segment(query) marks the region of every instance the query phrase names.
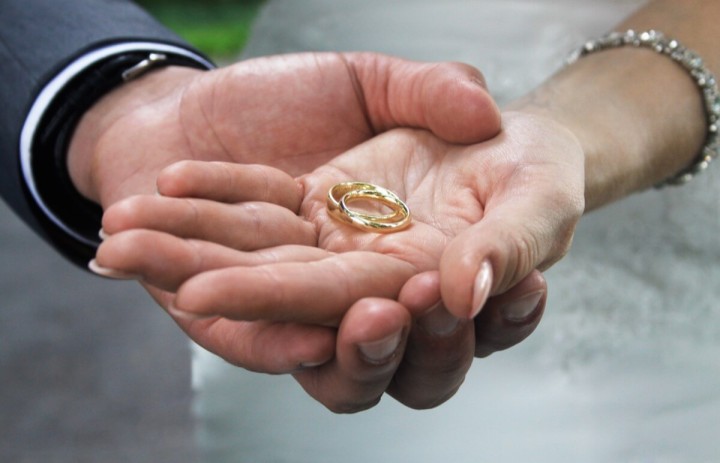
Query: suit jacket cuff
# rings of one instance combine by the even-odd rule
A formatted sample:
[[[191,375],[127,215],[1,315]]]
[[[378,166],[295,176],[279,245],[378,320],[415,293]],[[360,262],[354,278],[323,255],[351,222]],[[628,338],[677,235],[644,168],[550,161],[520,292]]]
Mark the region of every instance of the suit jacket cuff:
[[[68,174],[65,159],[67,150],[73,130],[82,115],[94,102],[117,86],[123,84],[122,73],[144,59],[152,53],[161,53],[168,57],[167,64],[178,64],[209,70],[214,66],[208,59],[188,49],[166,43],[137,41],[111,44],[88,52],[78,57],[61,70],[40,90],[27,115],[20,136],[20,152],[19,161],[24,192],[33,212],[51,243],[64,255],[83,267],[93,258],[99,242],[98,232],[101,227],[101,211],[99,206],[82,197],[75,189]]]

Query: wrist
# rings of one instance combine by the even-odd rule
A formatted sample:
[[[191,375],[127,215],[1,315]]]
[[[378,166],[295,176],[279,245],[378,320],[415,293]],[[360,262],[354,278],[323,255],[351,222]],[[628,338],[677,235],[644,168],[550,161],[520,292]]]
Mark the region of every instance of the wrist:
[[[133,158],[132,153],[116,153],[112,148],[117,136],[110,129],[125,119],[134,117],[138,118],[137,124],[142,124],[142,113],[160,105],[172,105],[178,102],[180,90],[199,74],[206,71],[189,67],[177,66],[169,66],[154,70],[145,75],[117,87],[98,100],[81,118],[73,133],[67,152],[67,166],[71,181],[80,194],[90,200],[100,204],[107,202],[102,198],[111,198],[115,183],[123,177],[111,164],[119,164],[124,161],[115,156],[127,155],[128,160]],[[123,170],[136,168],[139,166],[124,166]],[[141,163],[143,156],[133,156]],[[132,137],[132,133],[124,133],[123,136]]]
[[[578,139],[585,153],[586,203],[589,210],[657,184],[690,165],[702,146],[705,133],[705,122],[701,97],[696,86],[685,70],[669,59],[651,51],[631,48],[618,48],[587,56],[561,71],[542,86],[512,105],[513,109],[548,116],[569,129]]]
[[[93,256],[98,243],[97,231],[100,226],[102,211],[97,203],[89,200],[78,192],[68,171],[67,156],[72,136],[81,118],[101,97],[122,84],[124,71],[131,69],[154,55],[156,62],[164,55],[163,63],[209,68],[213,65],[201,56],[184,48],[163,43],[131,41],[111,44],[90,50],[76,57],[43,83],[27,113],[20,136],[19,159],[23,183],[32,212],[46,235],[63,254],[82,265]]]

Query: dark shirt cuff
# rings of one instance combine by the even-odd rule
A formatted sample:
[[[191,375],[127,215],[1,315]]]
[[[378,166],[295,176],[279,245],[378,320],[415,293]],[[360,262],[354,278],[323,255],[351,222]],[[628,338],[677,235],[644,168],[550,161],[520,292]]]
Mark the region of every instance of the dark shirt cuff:
[[[26,195],[54,247],[75,263],[84,266],[93,258],[100,241],[98,234],[101,227],[102,211],[99,206],[83,197],[73,186],[67,169],[66,156],[72,134],[82,115],[101,97],[128,80],[125,71],[143,69],[152,54],[162,54],[164,59],[158,61],[152,60],[149,67],[168,65],[179,65],[211,70],[215,66],[204,57],[184,48],[161,43],[147,42],[131,42],[115,44],[91,51],[72,62],[60,72],[42,89],[31,108],[25,121],[21,135],[20,152],[20,166]]]

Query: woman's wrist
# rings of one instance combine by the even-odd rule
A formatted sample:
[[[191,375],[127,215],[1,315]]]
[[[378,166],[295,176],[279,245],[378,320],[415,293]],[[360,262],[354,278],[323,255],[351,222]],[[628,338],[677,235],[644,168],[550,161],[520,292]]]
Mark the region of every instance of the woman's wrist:
[[[697,87],[686,71],[670,59],[648,50],[629,48],[618,48],[589,55],[561,71],[532,93],[511,105],[512,109],[550,117],[573,132],[580,142],[586,157],[586,208],[591,210],[640,190],[648,188],[670,177],[692,163],[703,145],[706,132],[703,102]]]

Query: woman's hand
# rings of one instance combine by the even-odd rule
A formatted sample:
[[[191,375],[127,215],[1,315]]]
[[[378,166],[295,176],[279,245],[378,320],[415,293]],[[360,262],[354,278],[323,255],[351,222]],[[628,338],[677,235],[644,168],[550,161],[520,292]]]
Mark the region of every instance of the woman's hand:
[[[174,306],[183,313],[204,316],[216,315],[237,320],[271,320],[335,326],[342,319],[336,360],[320,368],[304,371],[297,376],[308,390],[326,404],[332,401],[323,392],[323,379],[338,377],[338,368],[353,363],[339,354],[363,343],[343,342],[359,335],[387,341],[381,350],[375,342],[375,353],[383,351],[388,368],[380,374],[364,404],[373,404],[387,387],[406,404],[427,407],[447,399],[461,383],[473,352],[483,356],[521,341],[537,326],[545,299],[545,283],[534,269],[547,266],[561,257],[568,248],[574,227],[582,209],[582,156],[572,136],[547,120],[513,113],[507,118],[504,132],[495,140],[474,146],[456,146],[441,142],[425,132],[397,130],[347,153],[302,179],[306,193],[302,209],[318,230],[323,251],[287,246],[260,252],[273,258],[242,262],[241,253],[229,248],[212,247],[213,252],[191,247],[178,238],[149,231],[122,232],[101,248],[100,256],[115,267],[143,274],[148,279],[167,278],[168,272],[150,269],[139,236],[154,233],[154,241],[185,249],[196,258],[174,259],[172,286],[180,288]],[[399,234],[380,235],[354,230],[329,218],[325,209],[326,190],[336,182],[361,179],[391,188],[406,199],[414,213],[414,225]],[[202,196],[205,200],[183,200],[171,216],[186,208],[185,217],[203,218],[193,226],[189,220],[184,237],[207,239],[200,222],[210,223],[225,212],[211,208],[206,199],[241,200],[236,190],[217,183],[211,195],[203,179],[212,169],[242,177],[244,166],[184,164],[161,178],[161,185],[182,185],[173,192],[179,196]],[[133,228],[151,228],[177,233],[177,226],[163,227],[161,219],[150,223],[128,208],[108,211],[107,221],[115,233]],[[406,341],[408,322],[391,299],[399,299],[421,325],[431,326],[431,331],[413,328],[403,363],[398,358]],[[161,217],[169,211],[166,198],[150,198],[142,208],[146,217]],[[390,318],[376,325],[348,325],[353,310],[374,314],[376,320]],[[229,227],[208,238],[232,246],[238,233]],[[462,322],[486,306],[476,319],[477,341],[472,342],[472,325]],[[363,408],[357,399],[331,408],[352,409]],[[121,248],[129,250],[123,262],[112,256]],[[443,299],[455,316],[451,317],[439,302],[442,285]],[[444,366],[447,378],[434,386]],[[205,268],[193,265],[203,253]],[[168,251],[160,260],[173,261]],[[488,295],[499,295],[487,304]]]
[[[535,270],[547,268],[563,256],[570,246],[574,228],[583,210],[583,156],[572,134],[546,119],[518,114],[507,114],[501,134],[488,142],[467,146],[449,144],[424,131],[401,129],[389,132],[338,157],[300,179],[305,191],[300,214],[313,224],[318,233],[318,246],[326,251],[311,266],[306,262],[291,263],[292,254],[283,262],[253,270],[241,267],[199,275],[182,284],[176,299],[176,308],[195,315],[219,315],[233,319],[286,319],[291,308],[294,321],[336,326],[350,304],[365,296],[395,298],[411,275],[439,269],[443,300],[455,317],[471,319],[480,311],[489,296],[504,293]],[[389,188],[403,198],[413,212],[412,226],[398,233],[380,234],[358,230],[331,218],[326,207],[327,191],[336,183],[358,180]],[[239,232],[226,228],[222,241],[230,245]]]

